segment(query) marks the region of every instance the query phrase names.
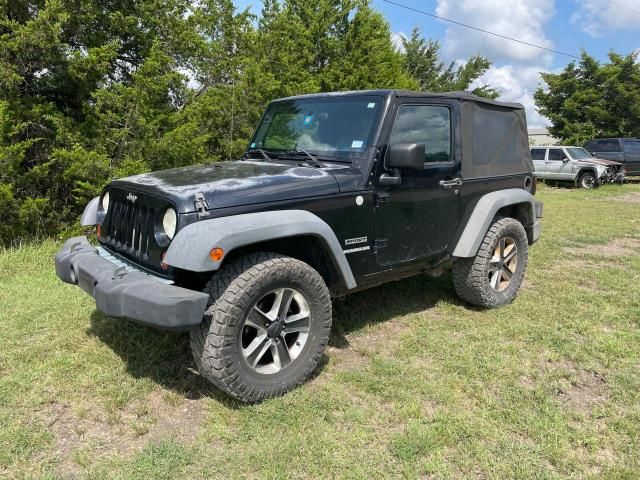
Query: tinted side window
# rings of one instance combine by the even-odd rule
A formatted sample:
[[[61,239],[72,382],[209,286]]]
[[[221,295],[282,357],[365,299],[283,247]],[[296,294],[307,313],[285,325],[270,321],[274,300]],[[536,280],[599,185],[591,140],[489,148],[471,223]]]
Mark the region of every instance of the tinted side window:
[[[546,150],[544,149],[532,149],[531,151],[532,159],[535,160],[544,160],[545,158],[545,154]]]
[[[620,152],[620,145],[618,139],[604,139],[602,140],[596,140],[588,142],[587,146],[588,150],[595,152]]]
[[[623,142],[624,144],[624,149],[627,153],[628,152],[640,153],[640,141],[636,140],[632,140],[630,141],[628,140]]]
[[[562,161],[566,158],[567,158],[563,150],[561,149],[550,149],[549,151],[548,160]]]
[[[425,162],[451,162],[451,114],[449,107],[422,105],[402,105],[399,109],[394,125],[390,140],[390,144],[405,143],[416,143],[425,145]]]

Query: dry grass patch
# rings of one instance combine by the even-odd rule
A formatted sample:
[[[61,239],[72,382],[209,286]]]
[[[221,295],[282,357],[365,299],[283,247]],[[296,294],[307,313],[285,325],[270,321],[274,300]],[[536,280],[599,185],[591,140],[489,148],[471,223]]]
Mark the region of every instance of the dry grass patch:
[[[597,256],[610,259],[628,257],[637,254],[640,249],[640,239],[633,237],[617,238],[605,244],[600,244],[588,245],[577,247],[565,247],[563,251],[570,254],[580,256]]]
[[[54,438],[55,455],[60,459],[59,472],[64,476],[74,476],[83,465],[83,452],[91,452],[92,456],[99,458],[120,455],[130,456],[138,453],[149,444],[153,444],[169,439],[187,443],[195,440],[202,425],[205,411],[205,398],[194,399],[182,398],[178,404],[167,403],[161,391],[154,391],[145,402],[137,402],[115,412],[107,412],[85,409],[74,409],[66,404],[54,402],[50,404],[36,416],[45,421]]]
[[[640,192],[628,192],[623,195],[614,197],[613,200],[619,202],[636,204],[640,204]]]

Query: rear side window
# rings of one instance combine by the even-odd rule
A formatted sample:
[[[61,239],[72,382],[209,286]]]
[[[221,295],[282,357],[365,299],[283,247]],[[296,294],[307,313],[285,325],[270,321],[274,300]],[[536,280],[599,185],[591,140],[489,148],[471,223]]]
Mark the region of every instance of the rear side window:
[[[620,142],[616,139],[603,139],[601,140],[594,140],[587,143],[586,146],[587,149],[593,152],[620,152]]]
[[[628,140],[623,142],[625,151],[628,152],[640,153],[640,140]]]
[[[532,159],[535,160],[544,160],[546,151],[545,149],[532,149],[531,151]]]
[[[451,113],[449,108],[445,106],[421,105],[401,105],[396,118],[390,140],[390,144],[407,143],[425,144],[425,163],[446,162],[451,162]]]
[[[548,160],[557,161],[561,161],[567,158],[563,150],[561,149],[550,149],[549,151]]]

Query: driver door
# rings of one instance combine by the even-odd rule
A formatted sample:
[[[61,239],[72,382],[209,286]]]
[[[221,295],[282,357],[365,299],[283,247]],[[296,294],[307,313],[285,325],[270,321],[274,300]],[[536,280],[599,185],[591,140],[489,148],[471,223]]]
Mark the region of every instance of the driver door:
[[[374,224],[376,261],[380,265],[390,265],[443,254],[447,248],[459,222],[460,186],[451,184],[460,178],[460,163],[455,157],[454,139],[453,107],[445,102],[439,103],[433,102],[423,103],[413,99],[409,102],[398,104],[387,147],[397,143],[416,143],[425,145],[425,156],[424,169],[417,171],[401,171],[401,183],[397,185],[378,187],[376,192],[377,204],[374,215]],[[441,185],[442,180],[450,184]]]

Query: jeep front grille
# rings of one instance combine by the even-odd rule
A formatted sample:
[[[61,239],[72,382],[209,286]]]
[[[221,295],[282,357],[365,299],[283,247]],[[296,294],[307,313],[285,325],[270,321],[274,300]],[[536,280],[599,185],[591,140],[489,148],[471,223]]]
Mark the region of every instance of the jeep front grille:
[[[125,199],[113,198],[102,231],[102,239],[105,244],[126,255],[145,262],[149,260],[149,249],[153,246],[154,238],[154,225],[155,213],[153,208],[140,205]]]

